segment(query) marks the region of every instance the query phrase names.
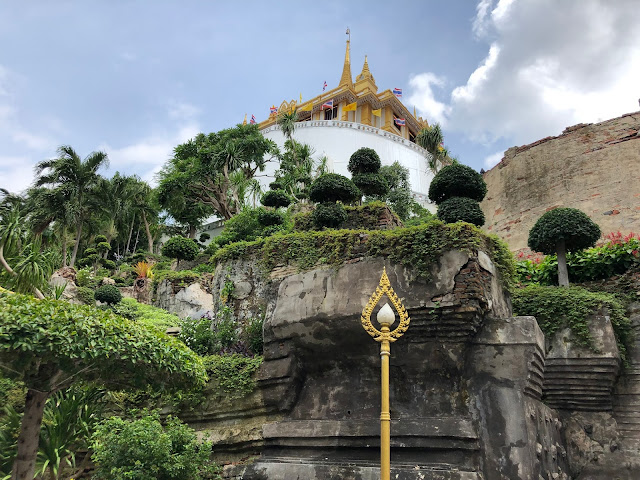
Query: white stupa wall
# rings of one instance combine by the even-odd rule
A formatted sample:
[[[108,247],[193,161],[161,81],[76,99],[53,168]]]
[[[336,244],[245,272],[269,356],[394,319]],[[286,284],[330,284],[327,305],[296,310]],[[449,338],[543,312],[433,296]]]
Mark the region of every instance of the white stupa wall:
[[[428,153],[416,144],[399,136],[374,127],[352,122],[329,120],[331,121],[310,121],[297,123],[293,137],[297,142],[309,144],[314,150],[313,159],[318,160],[325,155],[328,159],[328,171],[351,177],[347,169],[350,156],[359,148],[366,147],[374,149],[380,157],[382,165],[390,165],[397,161],[409,170],[410,183],[417,200],[426,207],[435,210],[435,205],[430,204],[427,197],[428,189],[434,174],[429,170],[427,159]],[[285,138],[277,124],[264,129],[260,132],[267,138],[272,140],[283,150]],[[277,168],[277,164],[271,163],[263,174],[267,175],[266,185]]]

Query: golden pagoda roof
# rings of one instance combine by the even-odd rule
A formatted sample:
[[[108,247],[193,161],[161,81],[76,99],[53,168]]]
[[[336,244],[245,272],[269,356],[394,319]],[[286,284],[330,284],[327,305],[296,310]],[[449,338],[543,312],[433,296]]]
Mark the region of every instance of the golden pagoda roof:
[[[406,125],[416,132],[428,126],[428,122],[421,117],[415,117],[415,108],[413,114],[394,94],[390,88],[379,93],[369,66],[366,55],[361,73],[356,78],[356,82],[352,82],[350,59],[350,40],[347,40],[346,50],[342,74],[338,86],[303,102],[298,102],[294,99],[288,102],[284,100],[278,108],[278,112],[287,112],[297,110],[300,122],[310,120],[312,113],[322,110],[322,105],[325,101],[334,100],[334,106],[342,102],[352,103],[357,102],[358,106],[365,104],[370,104],[372,109],[379,109],[385,107],[390,107],[396,115],[405,118]],[[268,118],[259,123],[260,130],[277,123],[277,114],[270,114]],[[311,110],[305,110],[311,104]]]

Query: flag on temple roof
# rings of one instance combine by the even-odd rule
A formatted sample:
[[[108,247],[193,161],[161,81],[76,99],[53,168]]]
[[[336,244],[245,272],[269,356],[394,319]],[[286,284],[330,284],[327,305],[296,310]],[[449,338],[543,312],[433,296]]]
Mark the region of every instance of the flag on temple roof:
[[[403,118],[395,118],[395,121],[396,125],[400,126],[404,126],[405,124],[405,119]]]
[[[311,112],[313,109],[313,102],[309,102],[309,103],[300,109],[300,111],[307,111]]]
[[[392,93],[397,97],[400,98],[402,97],[402,89],[396,88],[394,88]]]
[[[381,117],[381,109],[374,109],[373,111],[372,109],[372,114],[375,116]]]
[[[252,124],[256,124],[256,119],[254,115],[252,114],[251,118],[249,123]]]
[[[325,91],[327,86],[327,82],[325,81],[324,80],[323,91]]]
[[[328,108],[333,108],[333,99],[328,101],[327,101],[323,103],[321,108],[324,109],[325,107]]]
[[[356,111],[357,109],[357,102],[352,102],[354,103],[347,104],[345,107],[344,106],[342,111],[345,112],[352,111]]]
[[[270,108],[270,114],[276,114],[278,109],[276,108],[278,107],[273,106],[271,107]]]

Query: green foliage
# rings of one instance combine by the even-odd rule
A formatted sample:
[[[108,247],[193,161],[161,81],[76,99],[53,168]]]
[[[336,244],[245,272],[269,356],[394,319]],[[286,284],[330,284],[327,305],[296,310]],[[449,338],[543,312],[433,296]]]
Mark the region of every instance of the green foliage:
[[[321,203],[332,202],[352,203],[361,197],[361,193],[351,180],[341,175],[332,173],[326,173],[317,178],[312,184],[310,188],[309,195],[310,200]]]
[[[201,233],[199,237],[199,241],[200,243],[204,243],[205,242],[211,238],[211,235],[207,233]]]
[[[270,272],[278,265],[284,264],[295,265],[301,271],[307,271],[319,265],[340,265],[346,261],[356,258],[380,256],[414,269],[419,277],[429,280],[432,268],[446,251],[454,249],[470,252],[482,249],[492,258],[506,287],[511,287],[515,270],[513,258],[506,245],[494,236],[486,234],[476,227],[468,223],[445,224],[440,221],[434,220],[426,224],[415,227],[384,231],[348,230],[327,230],[319,232],[300,232],[266,238],[259,242],[232,244],[219,250],[211,261],[215,264],[229,259],[251,256],[260,257],[264,272]]]
[[[215,238],[216,249],[210,253],[214,254],[217,247],[226,245],[230,243],[244,241],[253,241],[260,237],[266,236],[269,232],[268,227],[273,227],[260,223],[260,217],[261,213],[266,211],[265,207],[251,208],[247,207],[232,218],[225,222],[224,228],[220,235]],[[277,227],[276,231],[287,229],[286,220],[283,224]],[[207,254],[211,251],[207,249]]]
[[[446,223],[453,223],[459,221],[471,223],[479,227],[483,225],[485,221],[485,217],[480,207],[478,202],[470,198],[464,197],[451,197],[438,204],[437,217]]]
[[[262,317],[250,319],[247,325],[245,330],[246,340],[249,348],[251,352],[255,355],[261,355],[263,352],[264,341],[263,334],[263,324],[264,320]]]
[[[80,379],[91,380],[108,384],[112,381],[117,382],[119,389],[127,385],[138,388],[149,384],[171,387],[180,387],[186,384],[201,385],[206,377],[198,358],[180,342],[163,334],[117,316],[110,312],[86,306],[72,305],[66,302],[47,299],[38,301],[24,295],[0,293],[0,363],[9,369],[11,375],[25,382],[27,387],[47,391],[63,388]],[[51,375],[60,370],[62,375]]]
[[[210,263],[203,263],[194,267],[192,271],[198,273],[198,274],[207,273],[214,273],[215,269]]]
[[[132,319],[144,325],[166,331],[167,328],[180,326],[180,317],[169,313],[164,309],[141,303],[132,298],[123,298],[122,301],[112,307],[115,313]],[[128,314],[123,314],[117,309],[126,308]]]
[[[269,190],[262,196],[261,201],[262,205],[275,208],[286,207],[292,203],[292,199],[285,191],[281,190]]]
[[[130,421],[117,417],[111,417],[99,425],[92,441],[93,454],[92,458],[97,467],[95,479],[100,480],[120,480],[124,479],[139,480],[198,480],[202,478],[210,478],[218,469],[208,461],[211,451],[211,444],[207,442],[199,443],[195,431],[170,415],[162,425],[158,413]]]
[[[376,151],[370,148],[362,147],[353,153],[350,158],[348,164],[348,170],[352,175],[366,173],[377,173],[381,167],[381,161]]]
[[[108,240],[106,236],[102,235],[96,235],[94,238],[94,243],[97,245],[103,242],[108,242]]]
[[[195,259],[199,252],[199,249],[196,243],[191,239],[180,236],[175,236],[168,240],[162,247],[162,255],[172,258],[176,258],[178,261],[183,260],[189,261]]]
[[[371,196],[384,196],[389,191],[389,187],[384,177],[378,173],[357,173],[352,176],[352,180],[356,186],[364,195]]]
[[[95,306],[95,299],[94,295],[95,291],[88,287],[77,287],[77,296],[84,304],[88,305]]]
[[[240,397],[250,393],[255,389],[255,382],[254,375],[261,365],[263,360],[263,356],[256,356],[252,358],[236,354],[230,355],[210,355],[203,358],[206,370],[212,381],[216,381],[222,390],[233,397]]]
[[[566,251],[575,251],[593,246],[601,235],[600,228],[582,211],[572,208],[557,208],[547,212],[540,217],[529,233],[528,245],[533,250],[547,254],[556,253],[556,246],[559,241],[564,240]]]
[[[269,226],[280,225],[284,223],[285,221],[283,214],[277,211],[273,210],[260,209],[258,212],[258,220],[260,224],[266,227]]]
[[[217,316],[212,316],[208,314],[199,319],[185,319],[180,323],[181,331],[178,338],[184,342],[187,346],[200,355],[208,355],[221,353],[230,348],[239,340],[238,333],[238,326],[233,317],[232,312],[228,307],[223,307]]]
[[[342,226],[344,229],[360,229],[373,230],[377,228],[381,215],[388,214],[388,207],[385,203],[378,201],[373,201],[363,205],[355,206],[348,206],[344,207],[347,217]],[[317,229],[322,229],[314,224],[312,212],[297,213],[294,218],[294,231],[307,231]]]
[[[76,283],[78,287],[87,287],[93,289],[97,288],[98,284],[99,284],[99,280],[93,276],[93,271],[89,268],[86,267],[78,270],[76,277]]]
[[[9,405],[5,405],[2,418],[0,418],[0,478],[7,480],[11,477],[11,472],[17,451],[17,444],[21,420],[22,415]]]
[[[114,261],[107,259],[103,259],[102,258],[101,263],[106,269],[113,270],[117,269],[116,268],[116,265]]]
[[[7,406],[12,408],[21,410],[24,404],[25,392],[23,384],[9,378],[4,377],[1,370],[0,373],[0,405]],[[0,410],[0,419],[4,413]],[[2,430],[0,426],[0,431]]]
[[[96,244],[96,250],[100,253],[105,253],[111,250],[111,246],[110,243],[106,242],[101,242]]]
[[[321,203],[316,206],[311,215],[312,221],[316,228],[338,228],[347,218],[347,214],[344,207],[341,203]]]
[[[562,328],[569,327],[576,336],[577,343],[584,346],[593,347],[592,337],[588,328],[587,318],[602,309],[607,309],[622,358],[626,358],[626,346],[630,340],[631,330],[631,325],[629,320],[626,316],[624,307],[614,295],[603,293],[592,292],[580,287],[545,287],[532,285],[525,288],[517,289],[512,292],[514,315],[531,315],[535,316],[542,331],[549,337]]]
[[[88,248],[87,247],[84,251],[84,255],[87,256],[93,255],[97,254],[97,249],[92,247]]]
[[[487,193],[487,187],[485,182],[481,175],[470,167],[457,163],[442,168],[435,176],[430,185],[428,195],[430,200],[438,204],[452,197],[466,197],[474,200],[481,201]]]
[[[96,289],[94,296],[95,300],[111,305],[116,304],[121,301],[122,295],[119,289],[113,285],[103,285]]]
[[[190,270],[175,271],[169,270],[163,271],[156,271],[153,278],[153,288],[155,292],[158,286],[162,281],[167,280],[177,287],[186,287],[194,283],[202,281],[202,275],[196,271]]]

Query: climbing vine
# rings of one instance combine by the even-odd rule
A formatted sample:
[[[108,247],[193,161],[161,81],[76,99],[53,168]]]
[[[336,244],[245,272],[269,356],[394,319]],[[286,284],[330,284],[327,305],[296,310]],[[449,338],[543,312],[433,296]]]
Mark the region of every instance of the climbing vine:
[[[256,385],[254,375],[262,363],[263,356],[248,357],[238,354],[230,355],[211,355],[203,357],[204,364],[211,381],[217,382],[221,390],[235,398],[244,396],[250,393],[254,390]]]

